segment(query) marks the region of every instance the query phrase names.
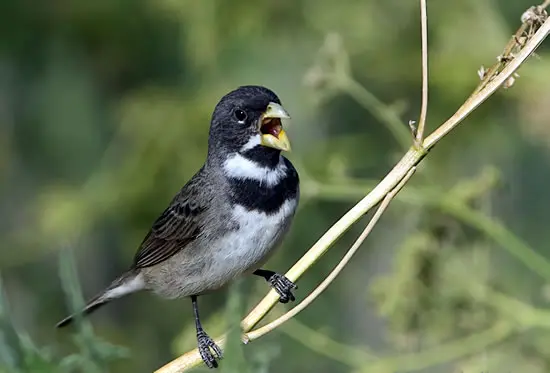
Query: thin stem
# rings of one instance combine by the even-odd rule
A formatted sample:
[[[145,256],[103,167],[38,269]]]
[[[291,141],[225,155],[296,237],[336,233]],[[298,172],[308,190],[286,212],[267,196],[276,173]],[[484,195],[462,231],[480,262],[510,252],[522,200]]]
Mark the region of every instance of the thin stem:
[[[329,249],[336,241],[343,234],[358,220],[374,206],[380,202],[406,175],[423,157],[425,154],[415,149],[410,149],[401,160],[383,180],[366,196],[333,225],[302,257],[285,275],[290,281],[295,281]],[[243,330],[246,332],[252,329],[278,301],[278,294],[272,289],[241,323]]]
[[[422,144],[428,107],[428,58],[427,25],[427,11],[426,0],[420,0],[421,20],[422,67],[422,98],[421,109],[418,126],[416,133],[416,144]]]
[[[296,281],[302,275],[357,221],[366,213],[383,199],[390,191],[396,187],[410,171],[414,167],[421,161],[430,149],[453,129],[491,95],[504,83],[538,46],[550,32],[550,20],[547,19],[511,63],[507,66],[483,89],[468,99],[451,118],[425,139],[420,150],[416,147],[411,148],[379,184],[331,227],[285,275],[292,281]],[[278,302],[278,295],[272,289],[249,314],[241,323],[244,332],[250,331],[271,309]],[[157,373],[170,373],[181,372],[192,367],[199,365],[202,361],[197,348],[179,357],[157,371]]]
[[[525,45],[523,49],[519,52],[511,62],[482,89],[473,95],[459,108],[455,114],[424,140],[423,146],[427,151],[431,148],[443,137],[450,131],[456,127],[467,116],[489,97],[517,70],[542,42],[550,32],[550,19],[547,19],[529,41]]]
[[[410,178],[416,169],[414,166],[395,188],[388,193],[363,231],[343,258],[328,276],[319,284],[317,288],[308,295],[303,301],[286,313],[270,323],[247,334],[248,340],[254,340],[278,327],[296,315],[310,304],[329,286],[348,263],[375,226],[383,213],[387,208],[392,200]]]

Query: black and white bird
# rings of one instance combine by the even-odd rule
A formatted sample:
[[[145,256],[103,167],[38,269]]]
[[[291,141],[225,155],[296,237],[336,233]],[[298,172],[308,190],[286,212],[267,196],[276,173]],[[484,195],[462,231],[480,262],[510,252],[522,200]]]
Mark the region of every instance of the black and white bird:
[[[275,93],[262,86],[242,86],[224,96],[216,106],[211,120],[207,158],[204,164],[179,192],[153,225],[141,244],[130,269],[117,279],[105,290],[89,301],[82,313],[88,314],[112,300],[142,290],[150,290],[165,298],[191,297],[194,312],[199,352],[209,368],[217,367],[222,351],[202,328],[199,317],[197,296],[222,288],[239,275],[252,274],[264,277],[278,293],[282,303],[295,300],[292,291],[296,286],[283,275],[261,268],[281,241],[288,230],[296,210],[299,197],[299,177],[291,162],[281,155],[281,151],[290,151],[290,144],[280,119],[290,118]],[[65,326],[73,320],[74,314],[57,323],[58,327]]]

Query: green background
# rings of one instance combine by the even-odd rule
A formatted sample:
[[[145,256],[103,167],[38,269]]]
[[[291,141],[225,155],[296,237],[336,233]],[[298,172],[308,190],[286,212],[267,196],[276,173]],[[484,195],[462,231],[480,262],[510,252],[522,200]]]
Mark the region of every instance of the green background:
[[[407,122],[418,119],[421,83],[419,5],[413,0],[178,1],[172,0],[24,1],[5,0],[0,3],[0,263],[3,296],[0,305],[0,372],[150,372],[196,345],[190,300],[164,301],[150,294],[137,294],[107,306],[77,328],[54,330],[55,323],[125,270],[152,221],[204,161],[210,115],[220,96],[242,84],[259,84],[274,89],[293,118],[287,129],[294,151],[289,155],[302,179],[302,199],[292,230],[267,267],[283,273],[344,213],[384,176],[411,143]],[[222,363],[224,372],[513,372],[534,373],[550,371],[550,314],[545,312],[550,300],[549,228],[550,62],[547,45],[520,70],[516,85],[493,96],[432,151],[346,269],[318,300],[287,324],[242,349],[235,343]],[[451,116],[478,83],[478,68],[492,65],[517,27],[529,1],[483,0],[429,1],[430,99],[427,125],[429,132]],[[224,324],[253,307],[269,287],[260,278],[248,278],[235,287],[229,304],[227,291],[199,298],[205,327],[212,336],[225,330]],[[299,281],[298,300],[303,299],[331,270],[365,225],[361,220]],[[274,315],[289,306],[277,305]]]

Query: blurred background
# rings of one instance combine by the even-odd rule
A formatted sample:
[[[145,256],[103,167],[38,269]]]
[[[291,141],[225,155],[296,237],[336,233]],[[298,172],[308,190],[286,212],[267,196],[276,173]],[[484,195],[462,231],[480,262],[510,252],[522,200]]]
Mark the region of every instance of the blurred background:
[[[204,161],[210,116],[220,96],[242,84],[260,84],[275,90],[293,119],[287,128],[294,150],[289,156],[302,176],[302,200],[292,230],[268,267],[283,273],[342,215],[382,178],[412,143],[407,123],[419,115],[421,79],[419,1],[386,0],[192,1],[159,0],[37,1],[5,0],[0,5],[0,372],[151,372],[196,345],[190,300],[164,301],[150,294],[137,294],[113,303],[73,329],[54,330],[55,323],[127,268],[136,249],[155,218]],[[548,220],[550,173],[550,51],[544,46],[520,71],[513,88],[499,91],[432,151],[346,269],[317,301],[284,326],[241,349],[236,345],[221,370],[237,372],[513,372],[534,373],[550,371],[550,256]],[[465,0],[457,1],[429,1],[430,78],[429,132],[451,115],[477,85],[479,67],[492,65],[520,23],[520,15],[534,3],[527,0]],[[248,278],[227,292],[201,297],[201,311],[206,329],[213,337],[256,304],[269,288],[261,279]],[[364,226],[361,220],[299,281],[298,299],[303,299],[339,261]],[[279,304],[269,318],[281,313],[287,306]]]

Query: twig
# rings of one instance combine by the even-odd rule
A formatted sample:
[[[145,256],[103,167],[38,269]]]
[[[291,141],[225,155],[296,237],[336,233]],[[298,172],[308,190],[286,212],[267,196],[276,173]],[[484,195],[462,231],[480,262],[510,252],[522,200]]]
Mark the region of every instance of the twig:
[[[482,89],[471,96],[459,109],[456,113],[428,137],[424,140],[422,149],[414,147],[410,149],[380,183],[331,227],[286,274],[291,281],[295,281],[329,249],[339,237],[345,233],[351,226],[395,188],[411,170],[423,159],[427,152],[431,148],[454,128],[503,84],[539,45],[546,37],[550,31],[550,20],[547,19],[533,36],[527,41],[518,55]],[[278,301],[278,294],[272,289],[249,314],[241,323],[244,332],[248,332],[261,320]],[[199,365],[202,361],[197,349],[194,349],[156,371],[159,373],[171,373],[182,372],[189,368]],[[223,342],[222,338],[216,342]]]
[[[425,140],[423,145],[426,150],[431,148],[443,137],[451,130],[456,127],[459,123],[498,89],[502,85],[503,85],[534,51],[547,36],[550,31],[550,22],[547,18],[536,33],[527,41],[522,49],[508,65],[481,89],[475,92],[469,98],[457,111],[454,115],[450,118],[429,136]]]
[[[349,250],[338,264],[328,276],[319,284],[317,288],[313,291],[299,304],[275,320],[264,326],[246,334],[249,340],[254,340],[276,328],[299,313],[315,300],[333,281],[347,264],[370,233],[392,200],[410,178],[416,169],[414,166],[409,171],[396,187],[387,194],[364,230]]]
[[[524,42],[530,38],[536,28],[542,24],[541,20],[545,20],[546,14],[545,10],[550,4],[550,0],[546,0],[543,4],[529,8],[521,17],[522,24],[515,34],[510,39],[506,45],[501,55],[497,57],[497,63],[487,70],[482,67],[480,71],[480,83],[474,92],[474,94],[483,89],[496,75],[500,73],[502,68],[517,56],[515,56],[524,46]],[[513,80],[509,81],[508,87],[513,84]],[[514,79],[513,76],[509,78],[510,79]]]
[[[415,138],[415,145],[419,146],[422,144],[424,135],[428,104],[428,54],[427,31],[427,11],[426,0],[420,0],[421,20],[422,67],[422,97],[421,110]]]
[[[372,230],[391,201],[413,174],[416,168],[412,166],[396,187],[389,191],[365,229],[339,263],[322,283],[299,304],[291,310],[272,322],[251,332],[244,334],[243,341],[247,343],[258,338],[279,326],[293,317],[315,300],[331,283],[346,265]],[[181,372],[200,363],[200,355],[196,358],[198,351],[196,349],[183,355],[156,371],[156,373],[175,372]],[[216,339],[216,344],[223,348],[226,342],[226,336]],[[245,323],[252,313],[240,324],[244,331],[250,330],[254,325],[249,326]],[[264,299],[264,301],[271,295],[271,291]],[[256,309],[260,308],[257,305]],[[298,262],[293,268],[297,266]]]

